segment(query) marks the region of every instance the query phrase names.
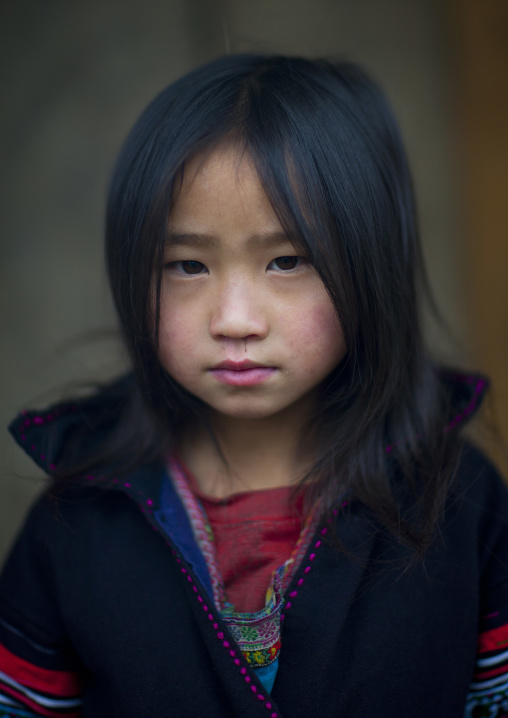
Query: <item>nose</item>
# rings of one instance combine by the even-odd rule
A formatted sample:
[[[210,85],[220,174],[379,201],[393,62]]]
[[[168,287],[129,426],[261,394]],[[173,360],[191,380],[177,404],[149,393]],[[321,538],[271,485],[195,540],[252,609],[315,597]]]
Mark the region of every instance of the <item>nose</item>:
[[[258,286],[253,282],[243,277],[236,277],[219,287],[214,299],[210,324],[210,332],[213,337],[220,340],[227,339],[242,339],[252,338],[262,339],[268,334],[268,319],[266,310],[263,305]]]

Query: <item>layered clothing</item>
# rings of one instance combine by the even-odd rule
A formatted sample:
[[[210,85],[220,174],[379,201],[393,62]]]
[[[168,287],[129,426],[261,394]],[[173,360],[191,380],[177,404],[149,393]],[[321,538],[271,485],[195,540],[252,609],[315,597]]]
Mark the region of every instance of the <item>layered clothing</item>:
[[[203,718],[336,718],[343,717],[439,718],[507,715],[508,701],[508,492],[494,468],[478,450],[466,444],[436,537],[422,561],[410,567],[411,550],[383,527],[370,510],[353,496],[317,522],[282,598],[277,673],[270,691],[248,659],[214,598],[213,579],[186,507],[164,462],[147,463],[122,476],[90,475],[61,489],[54,497],[45,493],[32,509],[0,577],[0,716],[168,717]],[[51,474],[77,427],[90,426],[89,447],[94,448],[96,417],[103,414],[106,394],[22,416],[11,426],[14,436],[36,462]],[[474,412],[486,383],[479,377],[454,376],[455,425]],[[338,536],[345,550],[338,551],[332,536]]]

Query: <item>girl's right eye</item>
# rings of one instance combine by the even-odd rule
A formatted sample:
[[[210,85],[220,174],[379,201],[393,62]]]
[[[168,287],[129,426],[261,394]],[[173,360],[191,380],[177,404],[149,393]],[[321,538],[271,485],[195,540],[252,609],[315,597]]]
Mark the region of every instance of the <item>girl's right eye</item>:
[[[189,275],[198,275],[206,272],[206,266],[200,262],[193,260],[182,260],[180,261],[170,262],[166,264],[166,268],[171,270],[180,274]]]

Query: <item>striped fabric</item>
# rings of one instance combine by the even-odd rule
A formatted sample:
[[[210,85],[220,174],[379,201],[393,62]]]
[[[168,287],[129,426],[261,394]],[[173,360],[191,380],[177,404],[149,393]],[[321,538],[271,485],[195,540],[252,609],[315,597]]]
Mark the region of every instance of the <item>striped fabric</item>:
[[[0,644],[0,717],[7,716],[15,718],[21,718],[31,716],[44,716],[48,718],[76,718],[81,715],[81,701],[79,697],[81,689],[81,682],[78,674],[70,671],[56,670],[39,667],[13,654],[4,646]]]
[[[487,628],[488,624],[497,623],[505,618],[506,611],[488,614],[484,619],[486,631],[480,632],[478,646],[478,655],[475,672],[468,696],[465,717],[470,718],[508,718],[508,622],[492,628]]]

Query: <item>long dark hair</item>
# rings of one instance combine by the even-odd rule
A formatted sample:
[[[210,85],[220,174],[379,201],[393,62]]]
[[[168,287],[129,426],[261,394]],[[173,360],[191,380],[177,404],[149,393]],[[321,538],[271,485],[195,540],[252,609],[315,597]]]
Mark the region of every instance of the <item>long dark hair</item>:
[[[313,422],[319,441],[310,496],[319,495],[328,510],[345,490],[366,504],[386,527],[409,540],[420,554],[428,546],[452,479],[458,444],[457,434],[446,430],[446,398],[423,344],[417,292],[424,283],[410,174],[397,124],[380,88],[361,70],[351,63],[275,56],[241,55],[225,57],[202,66],[165,89],[145,110],[125,142],[112,177],[107,209],[106,254],[110,283],[124,339],[132,361],[134,380],[125,384],[121,423],[90,461],[126,465],[163,455],[195,421],[206,420],[206,407],[165,373],[157,358],[159,304],[162,258],[173,191],[180,181],[185,163],[194,155],[211,151],[223,138],[232,138],[250,153],[267,194],[285,230],[310,259],[328,291],[342,324],[348,354],[325,383]],[[402,507],[411,491],[415,494],[408,517]]]

